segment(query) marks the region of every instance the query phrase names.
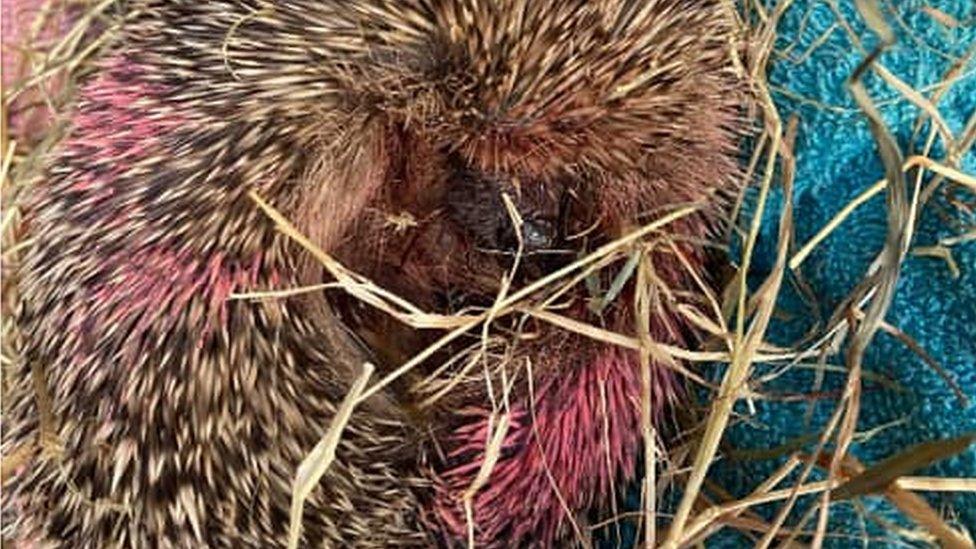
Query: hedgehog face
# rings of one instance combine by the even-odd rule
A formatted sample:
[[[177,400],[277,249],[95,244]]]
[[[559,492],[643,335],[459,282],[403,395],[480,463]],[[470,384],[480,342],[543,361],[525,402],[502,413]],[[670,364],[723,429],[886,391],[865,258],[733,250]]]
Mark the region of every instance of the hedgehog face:
[[[482,249],[510,255],[520,250],[528,255],[545,254],[566,241],[566,200],[570,191],[561,184],[533,184],[523,187],[517,178],[502,178],[473,171],[459,160],[453,160],[446,191],[447,214],[454,223],[466,229],[473,242]]]

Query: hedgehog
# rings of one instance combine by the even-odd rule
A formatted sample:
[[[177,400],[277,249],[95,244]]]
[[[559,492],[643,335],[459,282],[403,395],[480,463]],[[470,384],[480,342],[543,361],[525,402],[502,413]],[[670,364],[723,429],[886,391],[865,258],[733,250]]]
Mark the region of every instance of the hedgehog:
[[[33,459],[6,482],[3,504],[10,538],[50,546],[283,546],[293,481],[299,462],[321,437],[364,362],[388,374],[440,336],[414,329],[339,292],[308,292],[265,300],[232,299],[237,293],[318,285],[332,279],[327,270],[255,206],[255,194],[279,211],[320,250],[419,307],[447,315],[488,308],[506,282],[517,289],[685,203],[696,210],[666,226],[671,246],[655,248],[648,259],[663,287],[648,318],[639,321],[628,282],[623,298],[596,312],[584,287],[564,294],[562,315],[631,335],[644,323],[654,339],[680,345],[695,341],[694,329],[676,313],[680,297],[695,292],[708,258],[698,243],[711,237],[741,179],[736,156],[742,99],[729,56],[733,22],[720,0],[498,0],[406,0],[389,4],[354,0],[209,1],[142,0],[96,77],[81,93],[67,137],[24,206],[32,244],[21,267],[23,358],[13,373],[4,418],[4,450],[32,447]],[[464,504],[484,465],[494,416],[485,380],[463,380],[445,397],[431,400],[421,386],[468,341],[451,347],[367,398],[354,414],[329,471],[304,507],[302,546],[554,545],[581,533],[578,518],[609,501],[615,484],[633,479],[641,434],[640,360],[634,352],[532,320],[528,338],[509,326],[491,326],[491,335],[512,335],[486,368],[507,379],[531,363],[533,380],[506,387],[508,426],[496,461],[466,509]],[[665,364],[652,365],[657,418],[678,393],[678,382]]]

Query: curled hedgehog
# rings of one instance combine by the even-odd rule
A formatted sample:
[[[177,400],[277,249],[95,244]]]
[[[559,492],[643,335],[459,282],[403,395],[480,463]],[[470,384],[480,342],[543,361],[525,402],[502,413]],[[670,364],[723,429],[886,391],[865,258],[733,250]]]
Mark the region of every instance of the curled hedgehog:
[[[23,359],[13,374],[4,416],[4,453],[44,437],[30,464],[13,473],[3,491],[9,538],[41,545],[271,547],[285,544],[292,484],[299,462],[323,435],[364,361],[388,374],[443,335],[410,327],[337,291],[311,292],[264,300],[231,299],[234,294],[309,286],[332,280],[322,266],[255,207],[251,192],[265,198],[321,250],[419,307],[446,315],[488,309],[505,288],[515,291],[682,205],[695,204],[694,212],[663,226],[669,246],[648,247],[647,260],[661,287],[647,316],[637,318],[630,281],[618,301],[593,308],[592,289],[612,285],[612,275],[597,273],[559,295],[562,317],[631,335],[643,327],[655,340],[682,345],[695,336],[676,308],[704,277],[702,248],[740,182],[735,152],[741,98],[728,55],[732,22],[719,0],[600,1],[429,0],[377,3],[363,0],[143,1],[94,80],[81,93],[70,132],[26,203],[26,222],[34,241],[21,267]],[[641,377],[638,354],[523,315],[512,315],[444,350],[366,399],[352,417],[332,466],[304,508],[303,546],[450,545],[472,540],[482,546],[551,545],[580,533],[576,518],[609,501],[614,484],[632,478],[641,435]],[[432,396],[444,363],[473,345],[488,377],[467,376]],[[654,412],[660,414],[678,386],[670,370],[654,364]],[[489,468],[484,460],[499,417],[507,424]]]

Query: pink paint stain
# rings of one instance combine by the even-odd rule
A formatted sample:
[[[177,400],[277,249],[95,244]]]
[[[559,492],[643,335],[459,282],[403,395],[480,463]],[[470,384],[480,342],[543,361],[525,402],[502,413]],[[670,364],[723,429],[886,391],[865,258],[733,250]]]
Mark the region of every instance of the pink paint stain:
[[[624,483],[633,476],[640,437],[639,421],[641,404],[639,370],[634,353],[607,348],[591,363],[574,369],[571,365],[564,370],[543,380],[535,395],[534,415],[526,402],[514,407],[500,455],[485,486],[473,499],[474,528],[479,545],[505,545],[527,539],[548,547],[570,521],[564,506],[574,513],[610,498],[614,483]],[[468,529],[462,498],[476,477],[483,462],[486,444],[490,437],[487,411],[473,412],[472,421],[452,433],[450,458],[466,462],[441,474],[438,480],[435,507],[437,515],[454,536],[464,540]],[[659,420],[666,399],[675,394],[673,374],[663,367],[653,367],[652,409]]]
[[[83,100],[73,120],[74,129],[63,145],[67,161],[81,160],[88,169],[75,171],[61,183],[74,193],[72,207],[99,212],[92,222],[106,232],[117,231],[120,238],[129,238],[139,225],[131,222],[144,213],[138,201],[115,199],[130,197],[128,186],[138,183],[124,176],[133,166],[153,155],[166,154],[164,139],[189,122],[192,117],[167,105],[161,100],[166,90],[140,79],[145,69],[120,56],[105,61],[98,77],[83,90]],[[100,259],[103,271],[97,284],[88,290],[83,300],[85,310],[73,324],[74,330],[85,331],[87,326],[105,327],[128,321],[133,323],[129,337],[138,338],[152,328],[154,333],[161,334],[172,329],[184,311],[194,316],[188,318],[190,331],[200,346],[217,329],[228,322],[227,300],[233,292],[255,286],[263,267],[260,255],[244,260],[232,260],[218,250],[202,257],[198,252],[186,250],[179,241],[164,241],[147,245],[142,237],[134,236],[128,249]],[[138,345],[131,345],[127,350],[137,353]],[[195,299],[203,307],[190,307]],[[52,188],[50,195],[59,195],[58,191]]]
[[[115,269],[107,280],[93,288],[90,293],[91,314],[100,313],[101,325],[111,325],[129,320],[138,319],[129,332],[136,337],[150,331],[157,334],[168,333],[180,319],[183,312],[195,311],[198,316],[188,318],[188,326],[198,345],[202,345],[213,332],[228,323],[227,300],[233,293],[255,287],[262,269],[260,256],[247,263],[231,261],[218,252],[205,261],[186,253],[176,252],[173,247],[153,246],[131,256],[119,257],[114,260]],[[202,304],[203,308],[190,308],[191,303],[195,298]],[[84,330],[84,322],[75,322],[74,329]]]

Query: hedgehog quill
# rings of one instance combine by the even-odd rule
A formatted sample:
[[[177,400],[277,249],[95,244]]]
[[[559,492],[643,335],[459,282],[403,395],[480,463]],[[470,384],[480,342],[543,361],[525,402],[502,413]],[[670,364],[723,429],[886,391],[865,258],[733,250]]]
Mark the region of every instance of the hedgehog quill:
[[[681,206],[695,205],[694,212],[661,227],[632,248],[655,283],[651,311],[638,319],[626,257],[618,255],[577,283],[527,296],[527,306],[556,306],[561,318],[632,336],[643,326],[655,341],[692,344],[695,329],[675,311],[696,293],[708,258],[700,243],[710,238],[741,179],[736,156],[742,96],[728,57],[732,22],[719,1],[415,0],[393,3],[319,0],[194,2],[143,0],[94,79],[81,92],[67,137],[25,205],[27,228],[34,239],[21,268],[23,359],[14,372],[4,416],[4,452],[30,444],[44,427],[57,443],[10,476],[4,491],[5,538],[27,544],[95,546],[284,546],[294,471],[324,433],[363,362],[389,374],[444,334],[412,327],[340,291],[306,292],[270,300],[229,299],[233,294],[310,286],[332,280],[326,269],[263,214],[250,197],[259,194],[322,251],[417,307],[443,315],[486,314],[500,294],[515,292]],[[302,546],[552,545],[588,536],[577,523],[589,510],[608,506],[615,485],[633,478],[641,435],[641,377],[638,354],[524,313],[506,314],[457,340],[365,400],[352,415],[331,467],[305,506]],[[672,370],[653,365],[653,412],[658,421],[680,392]],[[39,406],[34,385],[39,379],[50,406]]]

